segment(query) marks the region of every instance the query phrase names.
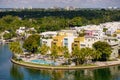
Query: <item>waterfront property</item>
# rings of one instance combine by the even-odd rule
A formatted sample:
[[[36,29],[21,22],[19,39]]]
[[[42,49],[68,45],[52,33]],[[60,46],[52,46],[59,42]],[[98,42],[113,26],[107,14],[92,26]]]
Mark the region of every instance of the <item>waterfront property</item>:
[[[80,49],[80,43],[83,42],[84,42],[85,38],[83,37],[79,37],[75,38],[73,43],[72,44],[72,49],[76,48],[74,47],[79,47]]]
[[[71,54],[72,52],[72,43],[74,42],[74,38],[76,37],[72,36],[66,36],[68,37],[64,37],[63,42],[63,46],[66,46],[68,49]]]
[[[16,65],[16,63],[12,63],[10,60],[10,59],[12,56],[12,54],[8,47],[8,45],[2,45],[0,48],[0,65],[1,63],[0,72],[1,72],[0,75],[4,75],[2,76],[0,76],[0,79],[9,80],[27,80],[25,79],[29,80],[33,79],[37,80],[41,80],[41,79],[45,80],[56,79],[54,80],[58,79],[57,80],[61,79],[66,80],[66,79],[69,80],[73,79],[74,80],[79,80],[83,79],[85,80],[92,79],[96,80],[100,79],[105,80],[110,80],[110,79],[114,80],[118,79],[119,80],[118,78],[120,78],[120,71],[119,67],[120,67],[119,65],[107,67],[92,69],[83,69],[83,67],[80,69],[76,69],[78,70],[73,69],[71,70],[67,68],[67,70],[62,69],[58,70],[57,68],[57,70],[53,70],[53,68],[48,69],[46,69],[46,66],[44,66],[42,70],[42,68],[33,68],[36,66],[34,64],[34,67],[25,67],[24,65],[18,66],[20,65]],[[108,75],[103,75],[103,74],[107,74]],[[40,67],[40,65],[36,65],[38,66]],[[25,63],[26,65],[28,64],[26,63]],[[75,74],[77,73],[78,75]],[[18,63],[20,63],[19,61]],[[100,64],[99,62],[98,64]],[[111,62],[110,63],[111,65]],[[47,67],[48,68],[48,65]]]
[[[111,30],[111,29],[113,26],[106,28],[111,28],[109,29],[105,29],[104,31],[104,24],[100,24],[102,25],[89,25],[82,27],[81,27],[76,30],[70,30],[52,31],[52,32],[50,31],[41,33],[40,42],[38,39],[35,34],[34,34],[32,39],[28,37],[28,43],[26,44],[27,41],[24,42],[23,46],[25,45],[24,49],[30,53],[35,56],[31,56],[31,54],[29,54],[29,56],[22,58],[20,58],[22,61],[32,63],[30,62],[44,65],[53,65],[53,63],[53,62],[58,64],[54,64],[56,66],[75,66],[87,64],[93,65],[94,63],[94,61],[105,60],[103,61],[112,60],[118,60],[119,54],[119,42],[118,38],[116,36],[120,34],[119,33],[119,27],[115,25],[116,28],[114,30],[109,36],[107,33],[107,31]],[[34,40],[35,36],[37,39],[37,41],[35,38]],[[115,34],[117,35],[115,36],[113,36]],[[39,54],[41,55],[36,55]],[[38,34],[37,36],[39,36]],[[24,56],[23,54],[22,56]],[[30,45],[32,46],[29,46]],[[36,53],[38,54],[35,54]]]

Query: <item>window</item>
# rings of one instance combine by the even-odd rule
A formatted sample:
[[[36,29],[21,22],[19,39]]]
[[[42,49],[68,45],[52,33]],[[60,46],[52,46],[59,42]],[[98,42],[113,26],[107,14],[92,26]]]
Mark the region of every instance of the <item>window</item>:
[[[66,38],[64,38],[64,40],[69,40]]]
[[[54,41],[59,41],[56,39],[54,39]]]
[[[79,41],[75,41],[75,43],[79,43]]]
[[[83,44],[80,44],[80,46],[85,47],[87,45]]]
[[[68,43],[64,43],[65,46],[68,46]]]

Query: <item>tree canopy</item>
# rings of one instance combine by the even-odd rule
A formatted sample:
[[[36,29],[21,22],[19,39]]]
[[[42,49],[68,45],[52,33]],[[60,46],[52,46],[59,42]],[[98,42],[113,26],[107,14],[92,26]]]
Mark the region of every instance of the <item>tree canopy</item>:
[[[97,43],[96,41],[93,45],[93,48],[98,52],[98,56],[99,54],[100,56],[99,60],[104,61],[108,60],[110,55],[111,55],[112,51],[112,49],[110,45],[106,42],[105,42],[98,41]]]
[[[18,42],[11,42],[9,45],[10,50],[15,54],[22,54],[23,52],[22,47],[20,43],[21,42],[16,41]]]
[[[72,53],[73,53],[74,58],[75,56],[75,61],[77,65],[82,64],[89,60],[91,60],[95,58],[97,58],[96,53],[96,51],[94,49],[86,47],[87,48],[83,48],[79,49],[78,47],[75,47]]]
[[[47,54],[48,50],[49,52],[49,47],[45,44],[43,44],[39,49],[40,54],[44,55]]]
[[[15,31],[17,29],[22,26],[24,26],[28,28],[30,27],[34,27],[37,31],[38,32],[50,31],[54,31],[64,29],[68,29],[69,27],[82,26],[90,24],[97,24],[97,25],[101,23],[113,21],[119,21],[120,19],[120,10],[90,10],[84,9],[86,10],[67,11],[66,10],[58,11],[50,11],[52,10],[40,11],[39,10],[37,11],[33,10],[29,11],[22,11],[16,12],[18,11],[5,12],[1,12],[0,17],[1,17],[0,20],[0,32],[3,32],[5,30],[11,31]]]
[[[23,44],[23,48],[24,48],[29,51],[33,53],[37,52],[38,48],[40,45],[40,36],[35,34],[34,35],[30,35],[24,42]]]

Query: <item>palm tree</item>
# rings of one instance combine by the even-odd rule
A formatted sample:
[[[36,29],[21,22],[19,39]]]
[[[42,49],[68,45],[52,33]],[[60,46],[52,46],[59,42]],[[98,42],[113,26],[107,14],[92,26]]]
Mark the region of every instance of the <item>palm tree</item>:
[[[65,58],[67,62],[67,64],[71,64],[71,60],[70,56],[71,56],[67,47],[65,45],[63,48],[63,53]]]
[[[51,50],[50,48],[51,52],[51,55],[54,61],[55,61],[55,59],[58,55],[58,51],[59,53],[58,48],[56,45],[52,45]]]
[[[99,55],[97,55],[97,52],[93,49],[87,47],[85,48],[79,49],[77,46],[73,51],[73,56],[74,56],[76,60],[76,64],[79,65],[79,63],[82,64],[86,61],[96,58],[99,58]]]
[[[79,65],[79,57],[81,56],[80,53],[80,49],[77,47],[75,47],[72,52],[72,54],[75,59],[76,65]]]
[[[80,53],[81,57],[80,55],[81,60],[81,62],[82,60],[84,64],[85,61],[91,60],[95,52],[93,49],[86,47],[87,48],[82,48],[80,51]]]
[[[13,56],[16,57],[23,53],[23,51],[19,42],[11,42],[9,45],[10,50],[14,53]]]
[[[65,58],[69,58],[70,56],[70,54],[68,49],[65,45],[63,48],[63,53]]]
[[[49,47],[45,44],[43,44],[39,49],[40,53],[43,55],[47,54],[48,50],[49,52]]]

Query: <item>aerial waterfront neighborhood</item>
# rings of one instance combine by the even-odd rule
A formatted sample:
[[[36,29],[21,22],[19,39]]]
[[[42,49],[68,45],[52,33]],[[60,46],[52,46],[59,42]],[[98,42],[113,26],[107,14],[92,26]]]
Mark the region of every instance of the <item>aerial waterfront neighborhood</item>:
[[[12,48],[13,53],[23,53],[17,55],[17,58],[22,60],[25,62],[27,62],[41,64],[57,65],[56,66],[62,65],[66,63],[68,63],[68,61],[71,61],[69,65],[74,66],[77,64],[73,61],[75,57],[82,56],[81,55],[85,57],[86,59],[82,62],[85,62],[93,59],[94,51],[93,46],[95,43],[100,41],[103,42],[107,42],[110,46],[111,48],[109,49],[113,52],[110,52],[109,59],[110,60],[119,60],[120,52],[120,22],[105,22],[107,23],[102,23],[98,25],[93,25],[79,26],[71,27],[68,29],[64,29],[57,31],[47,31],[39,33],[37,33],[37,30],[33,27],[29,28],[25,27],[19,27],[19,29],[16,29],[15,33],[17,36],[17,37],[10,39],[5,39],[3,35],[5,34],[9,34],[10,32],[6,30],[1,34],[2,38],[1,39],[1,43],[8,43],[12,41],[20,41],[20,43],[22,50],[21,52],[16,50]],[[28,42],[28,43],[25,48],[24,46],[25,40],[31,36],[32,35],[36,34],[40,36],[41,37],[38,37],[39,42],[35,45],[40,45],[38,47],[38,51],[34,52],[32,50],[35,47],[30,47],[32,42]],[[91,52],[89,56],[86,55],[86,56],[83,55],[82,54],[78,55],[75,54],[78,53],[80,52],[76,52],[74,51],[77,51],[76,48],[80,49],[78,50],[87,49],[91,49],[93,50],[92,52],[88,51],[87,53]],[[33,43],[35,46],[34,41],[35,36],[32,38],[28,40],[33,40]],[[19,44],[15,46],[19,48]],[[37,53],[38,54],[33,54],[33,53]],[[88,57],[90,58],[88,59],[87,59]],[[22,43],[21,41],[22,38]],[[77,55],[75,56],[72,55]],[[31,53],[32,51],[32,55]],[[55,60],[54,58],[55,56]],[[29,48],[26,48],[27,47]],[[107,47],[106,48],[107,50]],[[31,52],[30,50],[31,49]]]
[[[80,27],[76,27],[72,28],[69,30],[53,31],[44,32],[40,34],[43,37],[39,40],[41,40],[42,45],[45,44],[50,47],[52,46],[50,45],[56,45],[60,47],[66,46],[68,49],[71,54],[73,48],[76,46],[80,47],[78,48],[83,48],[87,47],[92,48],[93,43],[97,42],[98,41],[103,41],[107,42],[112,46],[113,50],[111,58],[115,58],[118,57],[119,53],[118,55],[120,39],[120,22],[107,22],[109,23],[105,23],[98,25],[89,25]],[[81,34],[83,33],[83,35],[79,35]]]
[[[36,53],[39,53],[37,54],[27,54],[31,52],[29,52],[24,49],[23,54],[17,56],[17,58],[22,60],[25,62],[45,65],[58,66],[63,65],[67,63],[67,65],[74,66],[77,64],[73,61],[76,57],[81,56],[81,54],[75,57],[74,56],[72,58],[72,56],[76,50],[77,47],[79,50],[86,49],[91,49],[92,52],[88,52],[90,51],[86,52],[91,54],[90,55],[86,57],[84,55],[85,59],[83,62],[87,60],[92,60],[94,55],[94,53],[93,49],[93,45],[97,42],[107,42],[110,46],[111,47],[110,50],[112,51],[109,57],[109,60],[115,60],[119,61],[120,51],[120,44],[119,46],[120,40],[120,22],[107,22],[99,25],[89,25],[83,26],[77,27],[79,26],[73,27],[72,27],[69,29],[62,30],[56,31],[48,31],[40,33],[39,32],[40,37],[39,41],[41,46],[39,50],[41,51]],[[24,37],[27,38],[32,35],[31,31],[35,33],[37,31],[33,28],[20,27],[20,28],[16,30],[17,35],[19,35],[19,36],[24,34]],[[106,66],[106,64],[107,63],[102,64],[104,63],[96,63],[94,64]],[[89,62],[87,61],[88,64],[92,64],[93,66],[93,62],[89,61]],[[113,63],[109,62],[107,64],[111,64]],[[118,64],[118,62],[115,63]],[[75,52],[78,53],[80,52]],[[68,62],[71,61],[70,63]],[[29,46],[28,44],[27,46]],[[31,32],[28,32],[29,31]],[[106,48],[107,50],[107,47]],[[66,56],[68,57],[65,57]]]
[[[120,80],[120,0],[0,0],[0,80]]]

